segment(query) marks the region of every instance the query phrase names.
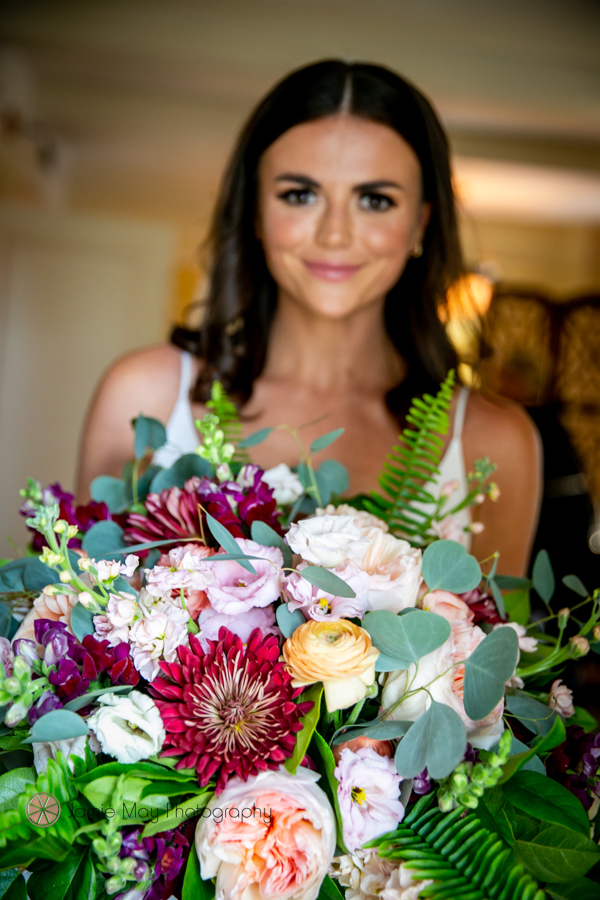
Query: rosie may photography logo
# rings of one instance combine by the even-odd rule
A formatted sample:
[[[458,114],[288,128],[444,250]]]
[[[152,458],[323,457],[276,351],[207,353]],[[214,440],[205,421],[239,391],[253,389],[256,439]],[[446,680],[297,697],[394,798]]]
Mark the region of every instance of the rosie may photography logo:
[[[26,815],[30,822],[39,827],[49,827],[57,821],[61,813],[61,806],[59,802],[52,794],[46,793],[35,793],[27,803],[26,811]]]

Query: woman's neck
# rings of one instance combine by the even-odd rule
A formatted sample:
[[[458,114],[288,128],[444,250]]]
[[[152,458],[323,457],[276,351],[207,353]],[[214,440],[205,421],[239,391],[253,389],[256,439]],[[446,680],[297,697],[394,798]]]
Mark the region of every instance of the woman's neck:
[[[267,360],[261,377],[268,380],[288,381],[321,392],[343,392],[351,390],[386,392],[404,378],[406,366],[386,333],[383,320],[383,301],[356,312],[347,318],[334,320],[319,316],[287,298],[281,296],[270,332]]]

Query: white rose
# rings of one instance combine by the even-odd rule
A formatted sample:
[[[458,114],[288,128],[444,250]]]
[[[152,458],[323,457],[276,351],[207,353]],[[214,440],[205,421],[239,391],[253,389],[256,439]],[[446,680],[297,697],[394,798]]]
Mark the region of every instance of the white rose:
[[[372,527],[363,532],[369,543],[356,556],[355,564],[370,575],[369,597],[367,607],[370,611],[387,610],[397,614],[402,610],[416,605],[420,585],[422,580],[421,571],[421,551],[413,547],[406,541],[385,533],[378,527]]]
[[[363,510],[358,510],[348,504],[341,504],[336,507],[332,504],[328,504],[324,509],[318,507],[315,513],[318,516],[330,515],[343,516],[351,516],[357,526],[364,535],[368,529],[377,528],[384,532],[388,532],[389,526],[381,519],[374,515]]]
[[[270,469],[264,472],[261,480],[267,484],[273,491],[273,495],[278,505],[292,504],[303,494],[304,489],[298,475],[292,471],[286,464],[282,463],[277,466]]]
[[[101,705],[87,720],[89,727],[93,729],[104,753],[113,756],[122,764],[133,763],[157,754],[161,749],[166,736],[160,713],[153,700],[149,696],[134,690],[127,696],[120,696],[110,693],[99,696],[98,701]]]
[[[46,772],[49,759],[56,760],[58,752],[62,752],[67,759],[70,770],[73,771],[74,767],[70,757],[75,756],[85,759],[85,751],[87,735],[58,741],[40,742],[33,742],[32,745],[34,766],[38,774]]]
[[[454,674],[452,667],[454,660],[452,636],[434,651],[424,656],[419,660],[417,673],[415,678],[415,665],[411,664],[408,669],[388,673],[385,679],[381,699],[381,703],[384,708],[389,708],[403,696],[407,689],[409,683],[411,692],[428,685],[429,692],[420,690],[406,698],[388,717],[390,720],[415,721],[427,710],[430,704],[430,697],[439,702],[444,702],[448,691],[451,691]]]
[[[308,562],[332,569],[336,568],[357,555],[367,547],[368,541],[362,535],[351,516],[333,516],[326,515],[308,518],[291,525],[287,535],[287,541],[292,550]]]

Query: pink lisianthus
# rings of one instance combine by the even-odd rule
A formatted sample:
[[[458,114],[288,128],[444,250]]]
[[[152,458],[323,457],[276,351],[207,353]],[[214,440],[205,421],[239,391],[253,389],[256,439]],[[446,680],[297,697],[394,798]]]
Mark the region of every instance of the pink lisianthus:
[[[324,591],[311,584],[295,571],[286,579],[284,588],[287,595],[291,598],[288,603],[289,610],[301,609],[306,617],[322,621],[357,617],[362,619],[366,613],[370,580],[368,575],[350,562],[331,571],[349,585],[356,595],[354,598],[339,597]],[[308,567],[306,563],[301,563],[298,567],[299,572]]]
[[[252,574],[234,560],[219,561],[218,553],[207,562],[214,573],[214,581],[206,585],[206,592],[212,608],[227,615],[238,615],[256,607],[266,607],[280,597],[279,573],[283,565],[282,553],[278,548],[266,547],[251,540],[236,538],[236,542],[243,553],[259,558],[250,560],[257,574]]]
[[[419,604],[422,609],[439,615],[446,619],[451,623],[462,621],[472,622],[474,614],[466,603],[457,595],[447,591],[440,590],[436,590],[427,593],[421,600]]]
[[[339,762],[334,773],[338,781],[337,795],[343,822],[344,843],[350,851],[358,849],[365,843],[389,831],[393,831],[404,815],[404,808],[399,799],[399,785],[402,777],[397,774],[393,760],[380,755],[371,747],[364,747],[354,752],[347,747],[342,750]]]
[[[245,782],[237,776],[230,778],[223,791],[209,803],[209,816],[200,818],[196,831],[196,845],[203,878],[216,878],[216,900],[245,900],[250,897],[254,900],[316,900],[323,880],[332,861],[335,848],[335,818],[327,797],[317,783],[319,775],[301,767],[294,776],[281,767],[279,770],[262,772]]]
[[[274,635],[281,638],[281,630],[277,627],[275,612],[272,605],[263,608],[255,607],[242,614],[230,615],[219,613],[214,609],[210,608],[204,609],[199,614],[197,623],[200,629],[199,638],[204,650],[208,650],[207,640],[218,641],[220,628],[224,627],[241,638],[243,644],[247,644],[250,636],[255,629],[260,629],[263,636]]]

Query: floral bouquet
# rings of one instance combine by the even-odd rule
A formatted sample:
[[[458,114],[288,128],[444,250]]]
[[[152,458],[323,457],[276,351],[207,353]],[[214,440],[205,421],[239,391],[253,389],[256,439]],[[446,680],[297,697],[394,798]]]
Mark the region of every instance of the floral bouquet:
[[[102,476],[92,484],[93,503],[81,508],[59,487],[28,482],[23,510],[34,536],[30,555],[0,565],[0,708],[0,897],[4,900],[272,900],[371,900],[543,900],[589,900],[600,895],[598,830],[600,738],[594,718],[577,706],[560,676],[569,660],[600,649],[600,590],[590,593],[575,575],[563,579],[578,601],[556,612],[554,575],[545,551],[536,558],[532,581],[497,575],[497,555],[481,563],[468,553],[452,518],[461,507],[497,496],[488,460],[476,464],[466,500],[452,504],[453,485],[432,494],[452,390],[451,376],[436,396],[415,400],[401,438],[380,478],[382,493],[341,501],[348,484],[346,470],[332,458],[314,468],[311,455],[333,443],[341,431],[326,433],[305,450],[298,430],[288,429],[301,448],[301,463],[294,472],[283,464],[266,472],[251,463],[247,450],[269,436],[266,428],[243,440],[235,408],[215,383],[210,413],[198,423],[202,445],[166,470],[152,464],[152,453],[167,440],[163,425],[143,416],[135,420],[135,459],[119,479]],[[531,591],[547,610],[531,618]]]

